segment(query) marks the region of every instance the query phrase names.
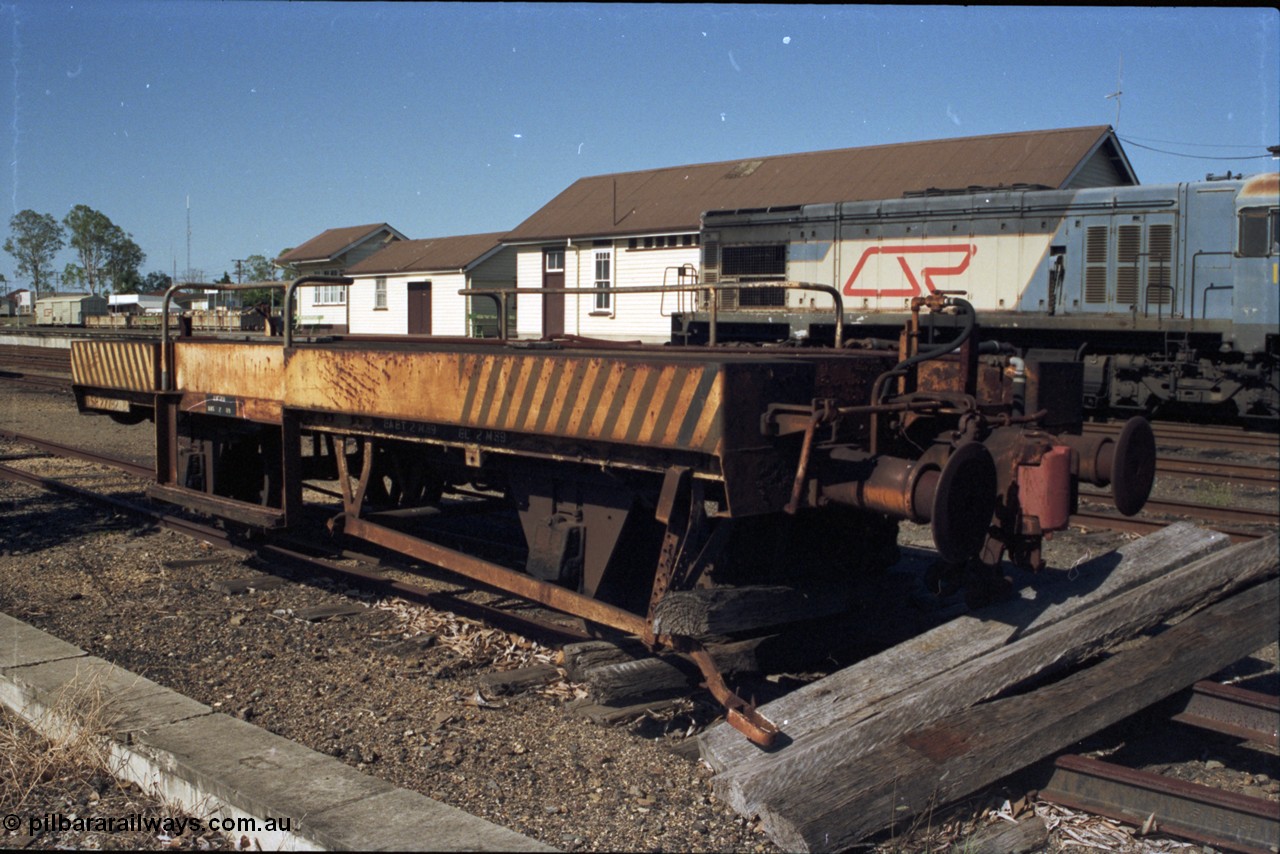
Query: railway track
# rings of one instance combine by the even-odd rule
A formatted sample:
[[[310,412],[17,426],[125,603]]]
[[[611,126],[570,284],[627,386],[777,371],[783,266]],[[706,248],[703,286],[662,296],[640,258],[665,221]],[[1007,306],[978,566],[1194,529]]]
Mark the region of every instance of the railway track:
[[[0,346],[0,368],[11,370],[19,369],[27,371],[49,372],[70,375],[70,350],[63,348],[39,347],[24,345]]]
[[[280,540],[249,542],[235,537],[226,531],[167,514],[139,504],[99,495],[51,478],[29,475],[8,465],[0,465],[0,475],[104,504],[120,512],[138,513],[158,525],[204,541],[242,556],[255,555],[275,565],[303,568],[308,574],[321,574],[341,579],[364,588],[390,593],[440,609],[450,610],[497,624],[548,637],[547,631],[560,631],[560,643],[582,637],[563,626],[551,626],[535,619],[520,624],[522,618],[500,609],[478,604],[454,594],[442,594],[390,576],[404,568],[377,555],[323,548],[315,542]],[[9,441],[29,444],[44,452],[118,469],[131,476],[150,478],[151,470],[130,461],[6,431],[0,437]],[[359,562],[360,566],[340,565],[339,560]],[[1174,825],[1166,822],[1161,828],[1172,832]],[[1088,811],[1101,815],[1108,814],[1100,808]]]
[[[1280,437],[1275,433],[1252,431],[1237,427],[1221,425],[1197,425],[1158,421],[1152,424],[1158,448],[1175,449],[1194,448],[1268,454],[1280,454]],[[1094,423],[1090,422],[1083,425],[1084,434],[1118,435],[1124,424],[1116,422]]]
[[[515,630],[532,637],[560,642],[585,639],[589,636],[577,625],[549,619],[539,619],[450,594],[445,594],[393,577],[389,573],[413,574],[417,572],[400,560],[351,550],[336,542],[326,549],[327,534],[319,533],[309,541],[287,536],[247,539],[227,530],[162,510],[151,505],[77,487],[60,479],[33,474],[0,462],[0,478],[35,486],[148,520],[160,527],[210,544],[215,548],[243,558],[257,556],[272,564],[338,579],[383,595],[392,595]],[[153,475],[153,469],[122,458],[0,430],[0,438],[32,446],[56,456],[111,468],[146,481]],[[360,566],[343,565],[340,560],[357,562]],[[318,529],[324,520],[316,518]]]
[[[1121,821],[1141,828],[1144,835],[1157,831],[1225,850],[1262,854],[1275,851],[1280,843],[1280,807],[1273,801],[1135,768],[1113,758],[1104,759],[1069,753],[1056,758],[1050,778],[1037,794],[1041,800]],[[1205,733],[1215,733],[1275,751],[1278,746],[1277,734],[1280,729],[1280,697],[1203,680],[1162,706],[1172,713],[1162,728],[1167,730],[1179,723]]]

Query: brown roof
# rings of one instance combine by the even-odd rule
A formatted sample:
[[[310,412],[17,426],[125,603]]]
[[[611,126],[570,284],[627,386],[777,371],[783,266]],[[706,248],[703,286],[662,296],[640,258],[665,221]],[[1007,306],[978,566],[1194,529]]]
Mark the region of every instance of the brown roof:
[[[402,238],[401,234],[385,222],[366,225],[329,229],[275,259],[275,263],[282,265],[301,262],[323,261],[338,257],[346,250],[358,244],[384,229]]]
[[[704,211],[895,198],[917,189],[1024,184],[1063,188],[1093,153],[1108,142],[1119,152],[1109,125],[1069,129],[1014,133],[792,154],[581,178],[509,233],[504,243],[698,229]],[[1120,152],[1122,174],[1133,175]]]
[[[375,254],[346,270],[346,275],[381,274],[452,270],[463,269],[499,247],[503,232],[490,233],[401,241],[389,244]]]

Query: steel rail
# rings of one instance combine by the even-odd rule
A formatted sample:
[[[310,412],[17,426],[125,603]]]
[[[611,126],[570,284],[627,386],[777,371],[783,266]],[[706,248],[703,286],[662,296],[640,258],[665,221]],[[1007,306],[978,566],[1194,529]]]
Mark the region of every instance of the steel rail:
[[[5,465],[0,465],[0,478],[38,487],[114,510],[121,510],[148,518],[167,529],[209,542],[219,548],[247,558],[252,552],[234,544],[224,531],[144,507],[126,499],[94,492],[71,485],[53,478],[38,475]]]
[[[88,451],[26,435],[0,430],[0,438],[32,446],[56,455],[108,466],[143,479],[154,479],[155,470],[153,465],[144,465],[113,456]]]
[[[1055,760],[1053,774],[1048,784],[1037,793],[1041,799],[1070,808],[1108,817],[1142,827],[1154,819],[1154,830],[1217,847],[1249,854],[1271,854],[1280,843],[1280,807],[1274,802],[1128,768],[1082,756],[1068,755]]]
[[[1220,426],[1174,426],[1166,422],[1156,422],[1153,427],[1158,444],[1219,449],[1235,449],[1252,452],[1265,452],[1280,453],[1280,435]],[[1118,434],[1121,425],[1112,423],[1097,423],[1089,422],[1084,424],[1082,429],[1084,433]]]
[[[70,377],[61,378],[36,374],[23,374],[0,370],[0,380],[41,388],[67,391],[71,391],[71,381]]]
[[[1145,827],[1152,823],[1157,831],[1230,850],[1261,854],[1275,851],[1280,839],[1280,804],[1265,799],[1239,794],[1077,755],[1058,756],[1049,782],[1038,794],[1041,799]],[[1280,697],[1204,680],[1174,697],[1172,720],[1206,730],[1276,747],[1280,733]]]
[[[1280,697],[1207,680],[1195,684],[1180,703],[1180,709],[1171,719],[1199,728],[1267,745],[1273,748],[1280,746]]]
[[[1113,513],[1081,510],[1069,517],[1069,525],[1073,527],[1086,528],[1100,528],[1122,532],[1146,535],[1168,526],[1169,522],[1133,517],[1127,517]],[[1260,539],[1264,534],[1259,532],[1216,526],[1212,529],[1225,534],[1235,543]]]
[[[140,505],[128,500],[83,489],[52,478],[38,475],[0,464],[0,479],[23,483],[98,505],[114,511],[122,511],[148,519],[163,528],[209,543],[218,549],[241,558],[274,556],[331,576],[337,576],[442,610],[447,610],[497,625],[504,625],[524,634],[536,634],[562,642],[588,639],[587,633],[561,624],[542,621],[386,577],[380,571],[347,567],[269,542],[252,546],[239,543],[227,532]],[[412,570],[390,567],[407,572]]]
[[[1268,525],[1280,525],[1280,513],[1275,510],[1255,510],[1217,506],[1163,499],[1148,498],[1143,507],[1143,514],[1162,513],[1183,516],[1193,519]],[[1079,495],[1082,500],[1089,500],[1095,503],[1109,503],[1112,497],[1106,493],[1080,490]]]
[[[1234,464],[1169,457],[1158,457],[1156,463],[1156,472],[1163,475],[1178,477],[1191,477],[1242,484],[1247,483],[1274,486],[1280,482],[1280,468],[1273,466],[1259,466]]]

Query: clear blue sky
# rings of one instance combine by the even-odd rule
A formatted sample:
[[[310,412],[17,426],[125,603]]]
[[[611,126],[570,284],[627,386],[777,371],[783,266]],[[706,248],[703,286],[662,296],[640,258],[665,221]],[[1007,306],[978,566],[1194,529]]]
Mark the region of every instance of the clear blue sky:
[[[0,243],[13,213],[29,208],[61,218],[78,202],[98,209],[131,234],[148,255],[142,272],[187,269],[187,198],[190,202],[190,266],[215,279],[249,254],[273,255],[328,228],[385,221],[413,238],[511,229],[581,176],[773,154],[1050,128],[1115,124],[1120,89],[1119,135],[1143,184],[1202,179],[1207,172],[1275,170],[1265,147],[1280,144],[1280,12],[1266,8],[995,7],[320,3],[108,0],[76,3],[40,1],[0,4],[0,85],[7,169],[0,170]],[[0,251],[0,272],[16,285],[13,258]]]

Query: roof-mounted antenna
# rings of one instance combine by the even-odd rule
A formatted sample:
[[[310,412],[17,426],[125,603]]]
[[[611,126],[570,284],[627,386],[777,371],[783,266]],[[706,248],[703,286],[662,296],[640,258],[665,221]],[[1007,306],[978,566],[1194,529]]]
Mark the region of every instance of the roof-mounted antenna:
[[[1111,94],[1104,97],[1107,99],[1115,99],[1116,103],[1116,117],[1114,129],[1117,133],[1119,129],[1122,89],[1123,55],[1120,54],[1118,74],[1117,90]]]

